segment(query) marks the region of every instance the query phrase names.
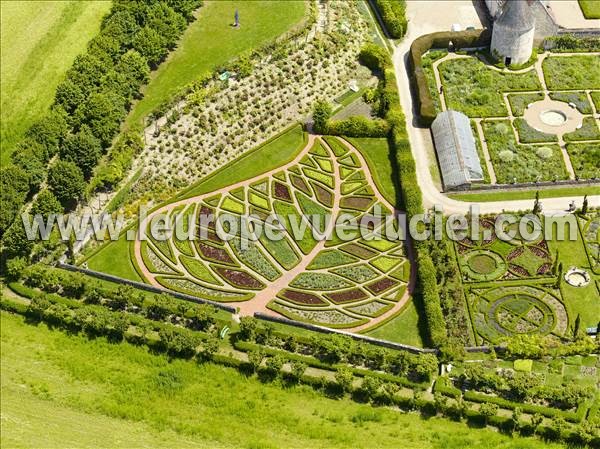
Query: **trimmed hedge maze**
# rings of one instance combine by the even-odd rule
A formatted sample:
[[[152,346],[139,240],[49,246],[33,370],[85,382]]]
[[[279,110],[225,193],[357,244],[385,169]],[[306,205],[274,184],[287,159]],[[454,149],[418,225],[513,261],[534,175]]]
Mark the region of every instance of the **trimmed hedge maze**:
[[[390,311],[404,295],[410,276],[410,264],[406,258],[402,241],[395,239],[374,239],[386,227],[385,216],[392,213],[391,207],[377,191],[366,165],[358,151],[334,138],[316,138],[312,147],[308,147],[291,163],[266,175],[208,194],[170,204],[151,214],[164,214],[169,222],[180,221],[182,232],[193,236],[194,240],[178,239],[177,234],[152,237],[135,243],[135,257],[140,273],[148,282],[173,290],[216,301],[244,302],[244,311],[264,311],[265,307],[289,318],[331,327],[348,328],[364,325]],[[218,232],[216,224],[198,220],[199,216],[213,215],[217,221],[225,213],[238,217],[248,213],[256,217],[250,227],[268,229],[274,238],[269,238],[265,232],[256,240],[242,240],[240,230],[223,223],[223,230],[231,234],[231,239]],[[345,220],[336,230],[346,233],[334,232],[335,223],[326,221],[329,216],[337,218],[344,214]],[[277,213],[278,220],[272,221],[267,218]],[[397,231],[396,220],[390,224]]]
[[[559,338],[566,337],[568,329],[568,315],[559,290],[547,288],[549,286],[511,285],[513,286],[489,287],[482,287],[472,288],[469,295],[469,301],[474,329],[480,338],[488,342],[497,343],[504,337],[521,334],[528,334],[553,335]]]

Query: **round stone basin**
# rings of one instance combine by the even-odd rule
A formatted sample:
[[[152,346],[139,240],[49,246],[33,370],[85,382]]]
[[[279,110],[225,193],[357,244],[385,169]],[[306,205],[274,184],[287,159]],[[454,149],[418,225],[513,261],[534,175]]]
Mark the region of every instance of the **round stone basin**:
[[[550,126],[561,126],[566,122],[567,118],[566,114],[560,111],[554,110],[547,110],[540,113],[540,118],[543,123]]]

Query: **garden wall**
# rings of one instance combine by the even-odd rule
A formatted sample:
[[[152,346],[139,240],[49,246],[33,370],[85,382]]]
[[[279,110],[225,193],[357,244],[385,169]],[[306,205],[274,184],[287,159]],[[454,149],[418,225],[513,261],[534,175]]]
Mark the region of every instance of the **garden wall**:
[[[325,327],[274,316],[259,312],[255,312],[254,317],[258,319],[284,324],[322,333],[331,334],[338,334],[347,336],[353,339],[362,341],[391,349],[404,350],[414,353],[432,353],[437,354],[439,350],[433,349],[425,349],[403,344],[388,341],[375,338],[360,334],[357,334],[345,331],[332,329]]]

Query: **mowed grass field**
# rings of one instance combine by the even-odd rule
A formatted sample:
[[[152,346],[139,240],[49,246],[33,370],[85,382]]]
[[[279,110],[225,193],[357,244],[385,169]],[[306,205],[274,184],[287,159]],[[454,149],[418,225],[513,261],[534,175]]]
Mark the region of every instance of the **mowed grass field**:
[[[556,448],[561,447],[532,439],[514,439],[490,430],[470,428],[464,424],[436,418],[422,420],[419,416],[352,402],[348,399],[330,400],[307,387],[287,387],[259,382],[255,377],[247,378],[231,368],[180,360],[170,361],[164,356],[151,354],[145,349],[125,344],[109,344],[103,338],[92,340],[50,329],[43,325],[27,325],[22,317],[1,312],[1,367],[2,447],[186,447],[285,448],[320,447],[336,448],[387,447],[399,449],[440,448]]]
[[[53,101],[56,87],[76,56],[85,50],[87,42],[98,33],[102,17],[110,10],[111,1],[1,1],[0,5],[1,25],[1,69],[0,73],[1,87],[1,157],[0,161],[3,165],[9,161],[10,153],[30,125],[44,114]]]
[[[137,103],[128,118],[128,124],[137,124],[152,111],[202,75],[210,72],[222,64],[246,51],[252,50],[280,36],[302,20],[306,11],[306,2],[301,0],[273,0],[265,1],[247,0],[243,1],[209,0],[198,11],[197,20],[189,25],[177,48],[151,77],[151,81],[146,87],[143,100]],[[237,29],[232,27],[236,8],[239,12],[241,26]]]

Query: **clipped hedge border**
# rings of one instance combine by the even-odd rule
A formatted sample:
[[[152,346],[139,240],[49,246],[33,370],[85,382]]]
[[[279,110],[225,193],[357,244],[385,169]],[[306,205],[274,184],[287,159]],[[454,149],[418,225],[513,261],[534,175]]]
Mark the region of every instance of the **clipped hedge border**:
[[[582,402],[577,408],[575,412],[556,409],[540,405],[530,404],[519,402],[514,402],[500,397],[487,395],[473,391],[466,391],[463,395],[464,399],[470,401],[480,403],[492,403],[497,405],[502,408],[512,410],[519,407],[523,412],[531,414],[540,414],[547,417],[552,418],[560,417],[570,422],[577,423],[581,422],[585,417],[590,406],[588,402]]]
[[[491,40],[491,31],[487,29],[456,32],[440,32],[424,35],[414,40],[410,47],[409,56],[409,74],[411,81],[417,106],[419,122],[425,126],[430,126],[437,114],[430,93],[426,77],[422,65],[422,55],[432,48],[448,48],[451,41],[456,50],[468,48],[489,47]]]

